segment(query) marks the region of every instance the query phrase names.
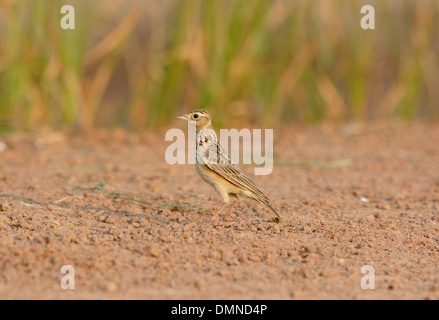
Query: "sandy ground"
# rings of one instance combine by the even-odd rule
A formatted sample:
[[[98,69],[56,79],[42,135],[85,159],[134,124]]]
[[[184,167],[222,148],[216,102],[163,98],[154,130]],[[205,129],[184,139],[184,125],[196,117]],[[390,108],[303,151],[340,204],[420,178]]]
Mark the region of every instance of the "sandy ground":
[[[48,133],[3,135],[0,140],[6,143],[6,150],[0,152],[0,298],[5,299],[110,299],[117,298],[152,299],[439,299],[439,126],[427,125],[375,125],[367,127],[351,125],[340,127],[323,126],[286,128],[275,130],[275,168],[270,176],[252,176],[252,166],[241,166],[270,198],[285,220],[278,224],[272,221],[273,216],[252,201],[240,200],[234,212],[223,221],[208,224],[211,214],[222,204],[219,198],[199,177],[192,165],[169,166],[164,160],[165,147],[164,132],[134,134],[100,131],[83,134]],[[75,290],[63,290],[60,285],[62,265],[73,265],[75,273]],[[371,265],[375,273],[375,290],[363,290],[361,267]]]

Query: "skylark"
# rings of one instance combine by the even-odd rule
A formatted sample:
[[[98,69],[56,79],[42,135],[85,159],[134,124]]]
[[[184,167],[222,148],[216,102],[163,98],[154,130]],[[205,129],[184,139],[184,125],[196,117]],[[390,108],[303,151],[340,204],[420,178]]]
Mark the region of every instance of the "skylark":
[[[270,201],[259,189],[239,168],[236,164],[232,162],[228,154],[219,143],[215,132],[212,126],[212,118],[209,112],[199,109],[176,117],[179,119],[196,122],[196,143],[195,147],[196,169],[201,178],[215,189],[216,192],[221,196],[225,203],[213,216],[212,220],[229,204],[231,197],[234,201],[227,212],[226,215],[230,212],[237,201],[239,196],[243,196],[255,200],[270,210],[281,220],[281,217],[271,205]]]

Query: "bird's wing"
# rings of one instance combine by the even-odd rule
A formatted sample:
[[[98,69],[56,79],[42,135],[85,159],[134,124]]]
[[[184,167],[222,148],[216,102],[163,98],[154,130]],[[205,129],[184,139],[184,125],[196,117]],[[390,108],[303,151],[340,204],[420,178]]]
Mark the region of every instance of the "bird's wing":
[[[248,190],[258,196],[266,198],[265,196],[251,180],[247,177],[235,163],[233,163],[229,156],[217,140],[215,132],[212,130],[203,130],[198,134],[197,139],[196,159],[198,163],[205,164],[210,169],[234,185],[245,190]]]

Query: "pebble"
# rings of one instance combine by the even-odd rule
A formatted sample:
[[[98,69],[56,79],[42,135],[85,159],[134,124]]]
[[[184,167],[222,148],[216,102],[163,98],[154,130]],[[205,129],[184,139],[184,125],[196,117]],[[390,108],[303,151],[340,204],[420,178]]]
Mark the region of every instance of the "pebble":
[[[380,225],[379,224],[375,222],[375,223],[372,224],[372,228],[377,229],[381,228],[380,227]]]
[[[253,255],[250,255],[248,258],[249,261],[256,262],[261,262],[261,258],[257,256]]]
[[[392,230],[395,230],[396,229],[396,225],[392,224],[389,224],[387,227]]]
[[[111,282],[107,284],[105,288],[106,291],[110,293],[116,292],[117,290],[117,285],[115,283]]]
[[[314,278],[318,277],[318,273],[316,271],[312,270],[306,270],[303,272],[303,276],[307,279],[316,279]]]
[[[210,257],[208,258],[216,259],[220,258],[220,254],[216,251],[212,250],[213,251],[210,251],[208,255]]]
[[[294,291],[292,292],[291,292],[290,296],[292,297],[290,298],[297,299],[301,299],[302,297],[302,292],[300,291]]]
[[[4,202],[0,204],[0,211],[4,211],[4,212],[8,210],[9,208],[9,203],[5,202]]]
[[[155,244],[151,245],[147,248],[147,254],[153,257],[158,257],[159,253],[160,255],[160,250],[158,245],[153,245]]]
[[[196,282],[194,283],[195,285],[198,289],[202,289],[202,288],[206,287],[206,282],[203,280],[199,279],[194,281]]]
[[[385,203],[383,204],[378,204],[375,206],[379,209],[386,210],[391,210],[391,208],[389,204]]]
[[[51,204],[47,204],[46,207],[47,210],[52,211],[56,209],[56,206],[55,206]]]

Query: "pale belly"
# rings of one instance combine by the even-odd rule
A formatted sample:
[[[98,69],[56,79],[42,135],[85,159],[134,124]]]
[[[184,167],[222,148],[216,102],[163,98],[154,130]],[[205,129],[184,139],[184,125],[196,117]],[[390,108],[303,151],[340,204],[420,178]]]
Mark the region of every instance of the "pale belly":
[[[196,163],[195,167],[196,167],[197,172],[203,180],[216,189],[215,186],[216,185],[215,182],[216,179],[214,178],[212,173],[209,173],[209,171],[206,166],[202,164]]]
[[[241,189],[232,184],[226,180],[220,177],[209,169],[205,165],[197,163],[195,166],[198,173],[203,180],[213,187],[216,192],[221,196],[227,204],[230,200],[230,196],[234,198],[240,195],[244,195]]]

